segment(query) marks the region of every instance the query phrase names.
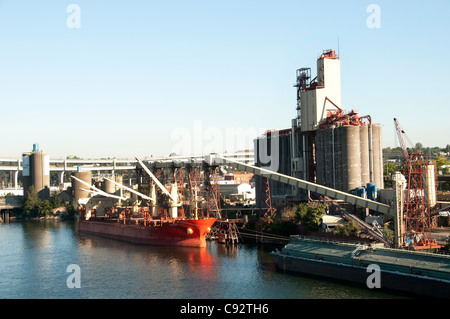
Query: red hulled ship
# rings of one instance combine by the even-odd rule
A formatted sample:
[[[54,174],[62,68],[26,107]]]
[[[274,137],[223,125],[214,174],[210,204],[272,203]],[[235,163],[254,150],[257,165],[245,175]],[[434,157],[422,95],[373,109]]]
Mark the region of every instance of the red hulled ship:
[[[108,178],[106,180],[142,198],[148,201],[148,205],[127,207],[115,204],[116,199],[128,201],[127,197],[115,195],[101,190],[93,185],[90,176],[85,180],[72,176],[77,182],[86,187],[88,192],[93,193],[92,197],[86,198],[85,206],[79,208],[80,216],[78,223],[78,231],[140,244],[174,246],[206,247],[206,237],[217,218],[204,218],[198,218],[198,200],[197,191],[200,191],[199,185],[193,188],[195,192],[191,199],[193,208],[193,218],[184,218],[181,196],[178,191],[176,182],[171,184],[168,190],[136,156],[137,161],[150,178],[149,187],[150,197]],[[160,187],[162,194],[168,198],[168,210],[157,206],[157,196],[156,187]],[[75,185],[74,189],[86,190],[79,186]],[[112,202],[107,203],[108,197]],[[182,210],[178,215],[178,208]]]
[[[139,244],[173,246],[202,247],[206,247],[206,240],[205,236],[210,232],[212,226],[217,218],[189,219],[177,219],[173,218],[159,219],[153,219],[145,223],[138,219],[130,219],[126,222],[114,221],[102,218],[92,217],[88,220],[81,219],[78,223],[78,230],[82,232]]]

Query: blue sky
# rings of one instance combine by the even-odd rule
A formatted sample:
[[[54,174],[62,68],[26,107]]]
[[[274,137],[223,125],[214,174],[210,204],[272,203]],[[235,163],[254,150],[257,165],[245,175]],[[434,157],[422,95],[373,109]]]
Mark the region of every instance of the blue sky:
[[[356,109],[363,115],[370,114],[374,122],[383,125],[383,146],[398,146],[392,118],[397,117],[413,143],[420,142],[426,146],[443,146],[450,144],[448,119],[450,95],[449,83],[450,65],[448,55],[450,51],[450,1],[319,1],[211,1],[60,1],[0,1],[0,97],[2,137],[0,143],[0,157],[17,157],[37,143],[54,158],[76,155],[83,157],[120,157],[169,155],[181,143],[174,132],[189,132],[191,144],[196,138],[194,132],[201,123],[200,139],[215,145],[229,144],[227,132],[247,128],[259,130],[288,128],[296,114],[295,69],[310,66],[314,76],[317,56],[325,49],[337,49],[338,37],[342,80],[342,107],[347,110]],[[66,21],[70,14],[66,10],[71,3],[79,5],[81,28],[68,28]],[[366,10],[371,3],[379,5],[381,28],[369,28],[366,22],[371,13]],[[252,148],[251,141],[255,136],[245,136],[235,143],[237,148]],[[208,130],[215,132],[220,141],[208,140]]]

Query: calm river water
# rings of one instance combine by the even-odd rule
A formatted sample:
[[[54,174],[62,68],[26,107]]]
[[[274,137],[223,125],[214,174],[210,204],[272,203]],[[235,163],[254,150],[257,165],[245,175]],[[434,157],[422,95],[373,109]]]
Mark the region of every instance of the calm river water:
[[[64,221],[23,221],[0,224],[0,298],[15,299],[59,298],[82,299],[92,298],[105,299],[119,298],[124,299],[168,299],[172,298],[203,299],[307,299],[398,298],[398,296],[366,288],[361,288],[278,272],[268,252],[251,245],[242,245],[231,248],[210,241],[206,248],[193,248],[141,246],[95,236],[78,234],[75,223]],[[79,278],[80,288],[69,288],[66,280],[73,274],[68,265],[79,265]]]

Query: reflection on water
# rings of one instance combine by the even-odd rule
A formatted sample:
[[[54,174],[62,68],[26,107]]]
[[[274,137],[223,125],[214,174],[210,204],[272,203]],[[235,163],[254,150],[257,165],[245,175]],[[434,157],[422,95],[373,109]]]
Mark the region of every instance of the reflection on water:
[[[312,298],[390,298],[394,296],[367,289],[338,284],[311,278],[278,272],[269,252],[250,245],[241,245],[237,247],[228,247],[210,241],[206,248],[166,247],[137,245],[91,235],[79,234],[73,222],[52,221],[0,223],[0,298],[184,298],[188,299],[197,298],[272,298],[277,299]],[[76,264],[80,266],[81,274],[81,288],[69,289],[66,284],[66,280],[70,274],[66,271],[69,264]]]

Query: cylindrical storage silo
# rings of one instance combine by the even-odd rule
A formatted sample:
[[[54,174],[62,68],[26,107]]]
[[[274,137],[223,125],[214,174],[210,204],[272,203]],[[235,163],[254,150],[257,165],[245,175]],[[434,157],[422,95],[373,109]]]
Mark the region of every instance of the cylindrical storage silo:
[[[337,156],[336,153],[336,142],[334,138],[335,130],[332,128],[328,129],[321,129],[316,132],[315,145],[316,173],[316,183],[332,188],[337,188],[336,179],[337,170],[336,165]]]
[[[316,146],[315,151],[317,183],[337,190],[348,191],[361,187],[365,187],[367,183],[373,182],[370,179],[370,155],[369,146],[372,144],[373,168],[374,181],[379,189],[383,187],[383,171],[381,133],[381,126],[372,126],[372,143],[369,142],[370,135],[368,126],[342,126],[337,128],[323,129],[319,129],[316,134]]]
[[[361,165],[361,185],[365,185],[370,182],[369,158],[369,134],[368,130],[369,130],[368,126],[361,126],[359,127],[360,133],[360,143]]]
[[[373,155],[373,169],[374,181],[377,187],[379,189],[383,188],[383,164],[382,153],[381,126],[373,125],[372,128]]]
[[[115,193],[116,189],[116,188],[115,184],[111,181],[106,179],[103,180],[102,188],[104,192],[111,194]]]
[[[348,191],[356,188],[361,186],[361,168],[360,145],[360,141],[359,126],[348,126],[342,128],[344,132],[343,149],[343,158],[344,186],[343,190]]]
[[[48,199],[50,196],[50,177],[49,156],[47,153],[39,152],[35,152],[30,155],[29,160],[30,167],[31,183],[35,188],[36,191],[41,199]]]
[[[316,141],[315,145],[316,149],[316,180],[317,184],[323,185],[327,185],[325,183],[325,159],[326,155],[324,151],[324,140],[325,130],[320,129],[316,131],[316,137],[315,141]]]
[[[339,181],[342,180],[339,176],[338,167],[342,161],[341,160],[341,156],[342,152],[338,147],[342,144],[336,143],[336,130],[334,127],[329,130],[328,140],[328,144],[329,157],[330,159],[328,163],[329,167],[327,173],[329,176],[330,183],[330,187],[334,189],[339,189],[343,183]]]
[[[383,152],[382,133],[382,128],[380,125],[378,129],[379,130],[378,135],[379,135],[378,139],[379,137],[379,154],[380,168],[379,179],[379,183],[377,187],[379,189],[383,189],[384,187],[384,169]]]
[[[333,129],[328,129],[323,132],[325,133],[323,142],[324,154],[324,178],[325,182],[324,185],[331,188],[334,188],[333,175],[333,163],[334,159],[333,148]]]
[[[344,137],[345,133],[344,128],[340,127],[333,130],[334,150],[334,177],[336,186],[335,189],[340,190],[344,190],[344,175],[346,178],[347,174],[344,174],[344,161],[343,157],[344,151]]]
[[[90,194],[87,190],[90,188],[88,186],[75,179],[72,179],[72,186],[74,199],[77,204],[78,200],[83,198],[87,198]],[[91,171],[80,171],[82,172],[77,172],[73,173],[73,176],[91,185],[92,181],[91,182],[92,176]]]

